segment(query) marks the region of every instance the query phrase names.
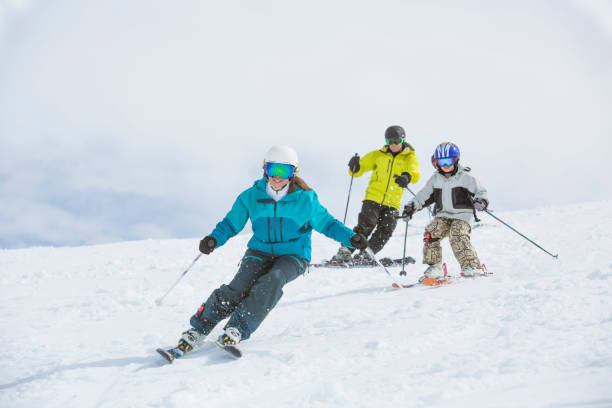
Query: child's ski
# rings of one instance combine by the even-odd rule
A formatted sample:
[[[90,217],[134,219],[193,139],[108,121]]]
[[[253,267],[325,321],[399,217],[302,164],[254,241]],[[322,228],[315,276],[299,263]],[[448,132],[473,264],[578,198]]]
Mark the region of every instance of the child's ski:
[[[444,272],[444,277],[439,279],[424,277],[417,282],[410,284],[401,284],[401,288],[410,288],[414,287],[421,286],[437,287],[447,285],[457,281],[463,279],[475,278],[477,276],[471,277],[463,276],[463,274],[460,276],[451,276],[447,274],[447,268],[446,263],[443,264]],[[485,264],[482,264],[482,269],[483,273],[478,276],[487,276],[492,274],[487,269]],[[392,287],[400,289],[400,284],[393,283]]]

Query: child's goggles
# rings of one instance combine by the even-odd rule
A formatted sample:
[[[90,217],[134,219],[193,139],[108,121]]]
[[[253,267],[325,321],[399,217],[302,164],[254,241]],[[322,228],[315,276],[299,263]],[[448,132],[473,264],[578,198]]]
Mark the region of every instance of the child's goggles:
[[[450,157],[448,158],[441,158],[437,160],[437,163],[439,167],[448,166],[453,166],[451,165],[455,164],[456,160],[454,157]]]
[[[278,176],[283,179],[287,179],[291,178],[294,174],[294,170],[295,170],[294,166],[288,164],[269,162],[265,166],[265,173],[268,177],[272,178]]]
[[[405,138],[397,135],[393,135],[393,136],[386,138],[386,141],[387,145],[398,145],[403,143]]]

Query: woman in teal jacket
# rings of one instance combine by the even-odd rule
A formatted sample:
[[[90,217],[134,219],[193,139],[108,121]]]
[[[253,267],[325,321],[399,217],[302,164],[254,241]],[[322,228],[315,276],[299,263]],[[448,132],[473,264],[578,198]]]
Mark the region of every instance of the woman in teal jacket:
[[[368,245],[367,240],[363,235],[355,233],[336,219],[320,204],[316,193],[300,178],[295,175],[298,170],[298,156],[292,148],[285,146],[275,146],[269,150],[264,161],[264,177],[256,181],[253,186],[239,195],[230,211],[211,233],[200,242],[200,251],[209,254],[243,229],[248,219],[252,222],[253,234],[238,271],[231,282],[216,289],[202,305],[190,321],[192,328],[183,333],[177,348],[170,350],[176,358],[198,347],[219,321],[229,317],[223,333],[216,342],[221,347],[235,346],[239,341],[248,339],[278,302],[282,295],[282,287],[305,272],[311,257],[311,234],[313,229],[351,248],[365,249]]]

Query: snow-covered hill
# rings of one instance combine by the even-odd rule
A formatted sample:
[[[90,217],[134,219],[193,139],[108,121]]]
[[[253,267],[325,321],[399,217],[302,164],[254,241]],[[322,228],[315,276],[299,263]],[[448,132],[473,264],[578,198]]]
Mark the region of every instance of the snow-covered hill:
[[[329,407],[560,407],[612,407],[612,201],[497,214],[550,251],[560,253],[558,262],[484,213],[482,226],[473,231],[473,241],[483,262],[494,275],[445,287],[392,290],[389,279],[380,269],[340,270],[315,269],[287,286],[281,302],[251,339],[241,345],[245,357],[234,362],[212,346],[167,366],[154,351],[156,347],[174,345],[191,315],[214,288],[232,278],[250,235],[240,235],[209,256],[201,259],[159,308],[154,304],[196,256],[198,239],[130,242],[77,248],[36,248],[0,251],[0,364],[0,407],[9,407]],[[420,261],[422,229],[427,220],[423,211],[409,228],[408,253]],[[337,244],[315,233],[312,252],[315,261],[332,256]],[[399,225],[392,240],[380,255],[400,257],[403,243],[403,225]],[[415,281],[424,269],[419,263],[409,266],[406,281]],[[452,274],[459,270],[446,242],[444,255]]]

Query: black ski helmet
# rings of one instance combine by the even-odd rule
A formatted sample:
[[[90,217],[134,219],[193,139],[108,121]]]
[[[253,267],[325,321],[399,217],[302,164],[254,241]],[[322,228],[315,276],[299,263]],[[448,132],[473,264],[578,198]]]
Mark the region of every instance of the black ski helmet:
[[[387,145],[392,144],[402,144],[405,139],[405,131],[401,126],[395,125],[387,128],[385,132],[385,139]]]

